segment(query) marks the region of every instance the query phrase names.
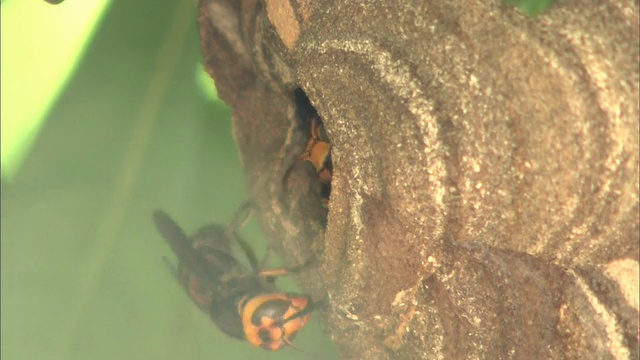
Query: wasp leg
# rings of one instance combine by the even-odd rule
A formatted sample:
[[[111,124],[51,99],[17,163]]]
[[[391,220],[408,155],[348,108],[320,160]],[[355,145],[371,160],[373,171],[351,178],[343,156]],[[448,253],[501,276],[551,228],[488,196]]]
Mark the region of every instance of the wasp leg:
[[[266,250],[265,255],[259,265],[259,269],[264,269],[268,266],[267,265],[269,259],[273,254],[273,250],[270,245],[268,245]]]
[[[277,277],[299,272],[303,269],[307,267],[312,262],[306,261],[305,263],[292,267],[287,267],[272,269],[263,269],[258,272],[258,276],[264,277],[271,281],[271,278],[275,279]]]
[[[238,230],[244,226],[248,221],[252,212],[252,206],[250,202],[247,202],[240,207],[235,213],[232,219],[228,225],[223,225],[215,223],[200,228],[191,238],[191,247],[197,249],[203,247],[207,247],[229,252],[231,251],[230,247],[233,240],[237,239],[238,235],[237,234]]]
[[[250,219],[253,211],[253,204],[249,201],[240,206],[240,207],[236,212],[233,217],[227,228],[229,233],[234,233],[244,227]]]
[[[232,236],[238,243],[248,259],[253,271],[256,272],[260,269],[260,265],[259,264],[256,256],[253,250],[249,244],[237,234],[233,234]]]
[[[299,272],[310,264],[310,260],[300,265],[292,267],[286,267],[271,269],[265,269],[263,265],[260,265],[266,261],[264,261],[258,264],[254,253],[250,246],[242,239],[238,238],[239,243],[245,253],[251,264],[254,274],[265,279],[267,281],[273,283],[277,277]],[[220,277],[223,282],[227,281],[232,278],[248,276],[246,274],[230,274]],[[271,250],[267,251],[271,253]]]
[[[272,282],[277,277],[286,275],[290,273],[294,273],[298,272],[309,264],[308,260],[304,264],[293,267],[270,269],[265,269],[266,263],[268,259],[273,251],[269,248],[266,255],[261,262],[258,262],[253,250],[245,240],[236,236],[237,241],[247,257],[255,274],[261,277],[265,277],[268,281]]]
[[[246,202],[237,210],[225,231],[227,238],[235,240],[239,245],[245,254],[254,272],[259,269],[259,264],[254,252],[250,245],[238,234],[238,231],[245,226],[250,219],[253,211],[253,206],[251,202]]]

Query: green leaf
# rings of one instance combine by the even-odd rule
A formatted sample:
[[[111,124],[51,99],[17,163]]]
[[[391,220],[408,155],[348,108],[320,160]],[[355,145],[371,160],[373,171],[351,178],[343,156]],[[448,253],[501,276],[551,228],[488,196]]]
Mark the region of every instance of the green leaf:
[[[107,6],[108,1],[73,1],[57,6],[53,6],[42,1],[11,1],[2,1],[1,23],[2,43],[1,61],[2,71],[1,81],[2,85],[1,99],[2,137],[1,161],[3,181],[7,181],[14,177],[37,136],[48,112],[73,73]]]

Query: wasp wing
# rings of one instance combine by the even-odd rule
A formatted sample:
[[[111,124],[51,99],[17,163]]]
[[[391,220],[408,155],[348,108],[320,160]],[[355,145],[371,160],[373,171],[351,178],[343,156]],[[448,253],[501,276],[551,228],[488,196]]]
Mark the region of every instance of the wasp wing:
[[[191,242],[185,233],[173,219],[166,213],[160,210],[156,210],[153,214],[153,216],[156,227],[179,260],[181,264],[187,268],[196,275],[199,279],[207,281],[217,286],[220,273],[216,268],[212,266],[204,256],[198,251],[192,247]]]

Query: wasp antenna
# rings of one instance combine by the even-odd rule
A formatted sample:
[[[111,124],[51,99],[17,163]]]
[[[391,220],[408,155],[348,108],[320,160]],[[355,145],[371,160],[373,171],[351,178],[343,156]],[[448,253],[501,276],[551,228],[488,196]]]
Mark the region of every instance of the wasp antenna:
[[[322,309],[326,310],[329,306],[329,298],[327,297],[325,297],[321,300],[315,301],[309,306],[313,309],[310,310]]]
[[[306,358],[313,359],[318,359],[325,358],[320,356],[320,353],[316,352],[311,353],[303,349],[297,347],[287,338],[282,338],[283,342],[293,349],[300,352],[305,353],[306,357]]]
[[[290,315],[290,316],[280,320],[276,323],[283,324],[284,324],[290,321],[306,316],[317,309],[319,305],[318,304],[317,302],[312,301],[312,299],[309,299],[310,302],[308,306],[301,311],[297,313]]]
[[[288,338],[284,337],[282,339],[285,344],[291,348],[297,351],[303,352],[305,351],[295,346]]]
[[[283,320],[285,322],[301,317],[308,315],[308,314],[317,310],[321,308],[325,308],[328,307],[328,302],[326,298],[325,299],[317,301],[313,301],[311,298],[308,306],[298,313],[291,316]]]

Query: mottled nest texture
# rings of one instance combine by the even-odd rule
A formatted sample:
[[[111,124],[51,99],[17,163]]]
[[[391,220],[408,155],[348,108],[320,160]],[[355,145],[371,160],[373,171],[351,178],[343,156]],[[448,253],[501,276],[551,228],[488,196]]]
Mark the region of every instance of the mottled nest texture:
[[[255,202],[257,215],[271,243],[287,264],[310,263],[296,278],[303,290],[327,304],[316,312],[335,341],[342,359],[543,359],[625,359],[638,357],[638,209],[638,3],[633,1],[560,1],[534,20],[500,1],[420,1],[202,0],[199,17],[205,66],[214,79],[221,98],[232,108],[234,136],[246,170],[249,197]],[[328,209],[322,205],[317,176],[312,166],[296,166],[284,182],[283,176],[304,148],[310,134],[304,132],[294,96],[295,89],[302,89],[321,117],[332,145],[333,177]]]

